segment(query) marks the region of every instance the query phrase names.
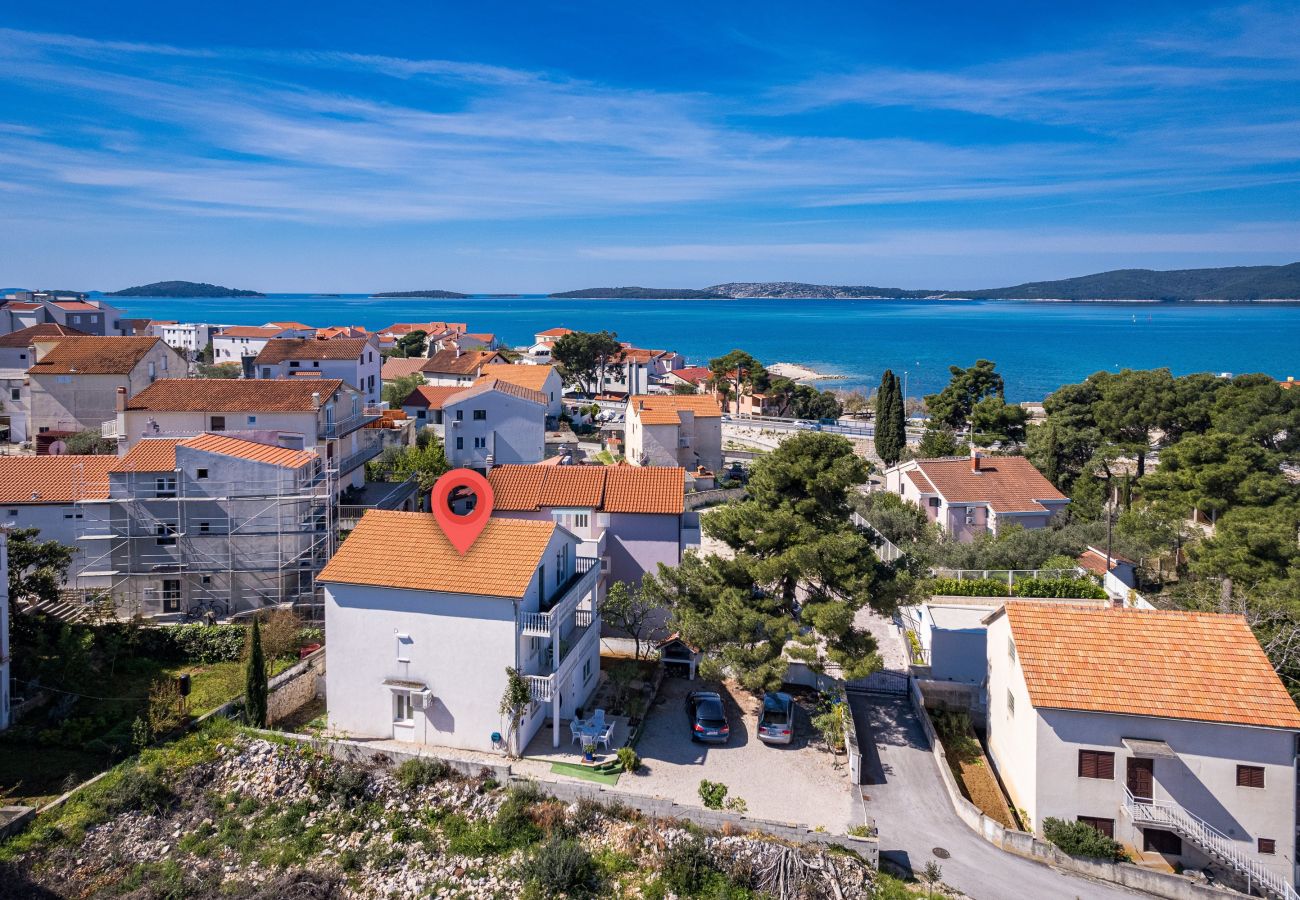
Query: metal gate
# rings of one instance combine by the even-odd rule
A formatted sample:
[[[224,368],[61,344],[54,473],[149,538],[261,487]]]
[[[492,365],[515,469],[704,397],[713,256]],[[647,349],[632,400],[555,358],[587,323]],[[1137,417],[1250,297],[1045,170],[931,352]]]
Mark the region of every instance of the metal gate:
[[[844,684],[846,691],[861,693],[897,696],[908,696],[910,677],[908,673],[888,670],[880,670],[864,678],[848,681]]]

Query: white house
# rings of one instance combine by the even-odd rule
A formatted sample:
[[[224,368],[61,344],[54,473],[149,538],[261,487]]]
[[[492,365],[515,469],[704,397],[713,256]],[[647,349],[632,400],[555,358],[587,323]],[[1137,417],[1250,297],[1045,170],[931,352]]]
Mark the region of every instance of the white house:
[[[1087,822],[1143,855],[1195,869],[1213,865],[1259,885],[1291,882],[1295,876],[1297,736],[1300,714],[1242,616],[1192,612],[1011,602],[987,618],[989,754],[1011,798],[1040,834],[1047,818]]]
[[[297,336],[291,331],[277,326],[266,327],[248,326],[226,326],[211,336],[214,363],[239,363],[244,357],[256,357],[271,340],[284,339]]]
[[[1014,456],[985,457],[975,449],[970,457],[910,460],[884,470],[884,488],[924,508],[929,521],[935,522],[959,541],[970,542],[985,531],[996,533],[1003,524],[1016,524],[1028,529],[1044,528],[1070,501],[1024,457]]]
[[[626,417],[626,457],[633,465],[650,466],[679,466],[692,470],[702,467],[715,473],[722,468],[721,409],[716,399],[707,395],[656,395],[634,395],[628,399]]]
[[[556,366],[542,364],[525,366],[502,363],[492,363],[482,367],[481,379],[496,379],[539,392],[547,398],[547,418],[557,421],[563,410],[563,383]]]
[[[269,341],[256,356],[254,366],[255,376],[262,379],[290,378],[294,377],[337,378],[361,392],[366,403],[375,406],[380,402],[382,357],[374,340],[367,338],[339,338],[327,340],[289,338]]]
[[[31,432],[30,423],[31,402],[28,370],[39,356],[46,352],[63,337],[84,334],[69,327],[52,323],[43,323],[0,336],[0,442],[21,443],[30,439]]]
[[[470,550],[462,556],[453,548],[430,513],[368,511],[322,572],[330,653],[327,681],[328,722],[332,730],[362,737],[381,738],[491,752],[504,750],[508,726],[498,711],[510,667],[525,676],[533,693],[515,747],[525,746],[550,716],[554,744],[560,745],[562,721],[587,702],[599,681],[599,608],[595,596],[598,563],[577,557],[578,538],[554,523],[490,519]]]
[[[447,349],[434,353],[420,365],[419,371],[426,383],[432,385],[469,386],[473,384],[481,377],[483,368],[489,364],[505,362],[499,353],[494,351]]]
[[[439,385],[423,385],[416,387],[402,404],[403,411],[416,422],[416,428],[431,427],[443,442],[447,457],[452,466],[486,471],[497,465],[539,463],[545,456],[545,422],[547,399],[540,392],[495,378],[485,378],[470,387]]]
[[[547,365],[552,363],[552,349],[555,342],[561,337],[567,334],[573,333],[572,329],[559,327],[548,329],[534,334],[534,342],[528,348],[521,361],[525,364]]]
[[[155,336],[161,338],[166,344],[183,353],[187,359],[194,359],[205,349],[212,339],[213,326],[205,323],[190,323],[155,321],[150,323],[149,332]]]
[[[668,372],[685,367],[685,358],[675,351],[653,350],[638,348],[624,342],[622,358],[605,369],[598,375],[597,394],[633,395],[650,393],[654,389],[663,386]]]

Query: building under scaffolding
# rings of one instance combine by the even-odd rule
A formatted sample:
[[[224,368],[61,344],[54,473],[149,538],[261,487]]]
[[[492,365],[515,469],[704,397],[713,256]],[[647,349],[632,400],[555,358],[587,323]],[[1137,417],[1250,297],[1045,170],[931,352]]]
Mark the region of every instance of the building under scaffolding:
[[[227,618],[275,606],[291,606],[310,619],[320,617],[315,578],[333,552],[338,533],[333,518],[337,470],[325,466],[318,452],[273,446],[226,435],[208,433],[189,438],[143,439],[106,472],[106,483],[82,483],[73,504],[77,543],[85,559],[77,578],[77,586],[110,591],[121,614],[154,617]]]

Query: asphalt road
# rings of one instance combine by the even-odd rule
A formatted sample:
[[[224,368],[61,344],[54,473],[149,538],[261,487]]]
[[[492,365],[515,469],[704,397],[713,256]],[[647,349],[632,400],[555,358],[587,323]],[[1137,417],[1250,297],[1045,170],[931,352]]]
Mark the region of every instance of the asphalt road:
[[[905,697],[886,697],[849,693],[849,701],[857,724],[863,756],[864,784],[858,786],[867,814],[875,819],[879,831],[881,860],[918,875],[932,859],[942,867],[942,881],[977,900],[1076,898],[1083,900],[1128,900],[1145,895],[1114,885],[1090,880],[1009,854],[986,842],[957,817],[941,781],[936,762],[913,709]],[[934,855],[935,847],[948,851],[947,859]]]

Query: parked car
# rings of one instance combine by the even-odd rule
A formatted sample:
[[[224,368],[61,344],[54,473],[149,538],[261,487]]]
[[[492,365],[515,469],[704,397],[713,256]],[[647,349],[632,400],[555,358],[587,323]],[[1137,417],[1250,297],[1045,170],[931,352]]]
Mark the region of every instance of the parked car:
[[[765,693],[758,723],[757,736],[761,741],[774,744],[788,744],[792,742],[793,736],[795,705],[793,699],[789,694],[778,692]]]
[[[696,741],[723,743],[728,741],[730,733],[722,698],[716,691],[693,691],[688,694],[686,700],[686,708],[691,729],[691,740]]]

